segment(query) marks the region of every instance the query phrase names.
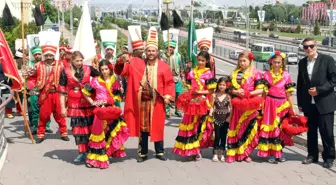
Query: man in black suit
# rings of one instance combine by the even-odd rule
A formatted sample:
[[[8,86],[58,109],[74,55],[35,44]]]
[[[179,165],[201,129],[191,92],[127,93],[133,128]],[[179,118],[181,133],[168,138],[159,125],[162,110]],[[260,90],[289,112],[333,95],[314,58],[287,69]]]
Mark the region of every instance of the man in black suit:
[[[322,140],[324,150],[322,153],[322,157],[324,161],[323,167],[328,168],[332,167],[335,156],[335,146],[333,129],[334,121],[334,112],[336,109],[336,95],[334,89],[336,85],[336,67],[334,59],[330,56],[323,54],[317,52],[317,45],[315,40],[311,38],[306,38],[303,42],[303,47],[307,56],[299,61],[297,85],[297,98],[299,110],[303,112],[308,118],[308,142],[308,157],[301,163],[305,164],[318,163],[318,140],[317,129],[319,129]]]

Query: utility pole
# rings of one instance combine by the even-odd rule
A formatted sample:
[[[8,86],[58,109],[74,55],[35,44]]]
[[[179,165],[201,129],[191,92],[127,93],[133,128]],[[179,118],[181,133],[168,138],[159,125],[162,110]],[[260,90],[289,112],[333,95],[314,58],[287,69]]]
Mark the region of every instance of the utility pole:
[[[60,17],[59,4],[57,9],[58,17],[58,29],[60,29]]]
[[[247,0],[245,0],[246,10],[246,50],[250,49],[249,48],[249,8],[247,4]]]
[[[73,15],[72,8],[73,10],[72,4],[72,0],[69,0],[70,15],[70,38],[69,45],[71,43],[72,45],[73,30]]]
[[[331,47],[332,37],[332,33],[333,19],[334,19],[333,14],[333,1],[330,6],[330,11],[329,26],[329,44],[328,42],[329,47]]]
[[[64,23],[64,17],[65,5],[63,1],[62,6],[62,37],[64,33],[64,26],[65,28]]]

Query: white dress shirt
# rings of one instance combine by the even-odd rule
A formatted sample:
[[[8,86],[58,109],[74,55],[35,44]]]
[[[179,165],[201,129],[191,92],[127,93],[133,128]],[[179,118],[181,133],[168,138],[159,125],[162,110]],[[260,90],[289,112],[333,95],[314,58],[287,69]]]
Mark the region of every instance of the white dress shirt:
[[[318,54],[316,54],[316,56],[311,60],[310,61],[308,57],[307,59],[308,63],[307,64],[307,68],[308,74],[310,81],[312,78],[313,70],[315,62],[317,58]],[[315,104],[314,97],[312,97],[312,102],[310,103]]]

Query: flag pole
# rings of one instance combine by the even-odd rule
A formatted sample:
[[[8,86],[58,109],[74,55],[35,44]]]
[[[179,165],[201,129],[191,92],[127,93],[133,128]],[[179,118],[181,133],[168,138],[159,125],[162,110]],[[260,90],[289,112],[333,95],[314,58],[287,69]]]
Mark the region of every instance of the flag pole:
[[[24,131],[26,136],[27,132],[28,131],[30,139],[33,144],[35,143],[35,141],[33,137],[28,123],[27,116],[26,111],[27,113],[27,98],[26,93],[27,95],[26,88],[26,80],[24,80],[23,83],[23,106],[22,106],[19,94],[17,91],[16,93],[19,104],[23,109],[24,125]],[[26,66],[25,55],[25,42],[24,21],[24,7],[23,0],[21,0],[21,23],[22,41],[22,69],[20,70],[25,70]]]
[[[170,61],[170,55],[169,51],[170,53],[169,47],[170,49],[170,37],[169,28],[170,30],[169,26],[168,26],[167,35],[167,55],[166,53],[167,57],[167,61],[169,65]],[[171,1],[165,1],[162,3],[166,4],[166,14],[168,21],[168,25],[169,25],[169,3],[171,3]],[[170,106],[169,110],[170,109],[169,113],[169,117],[171,117],[172,108]]]
[[[194,0],[191,0],[191,7],[190,20],[190,24],[193,24],[194,24],[193,19],[193,12]],[[189,42],[192,42],[190,43],[189,43],[189,47],[192,46],[192,48],[194,43],[193,42],[193,34],[191,33],[189,33],[191,38]],[[188,57],[191,57],[189,58],[193,64],[192,59],[192,55]],[[192,68],[197,67],[193,65]],[[191,25],[189,25],[191,27],[192,29]],[[193,52],[193,49],[192,50]]]

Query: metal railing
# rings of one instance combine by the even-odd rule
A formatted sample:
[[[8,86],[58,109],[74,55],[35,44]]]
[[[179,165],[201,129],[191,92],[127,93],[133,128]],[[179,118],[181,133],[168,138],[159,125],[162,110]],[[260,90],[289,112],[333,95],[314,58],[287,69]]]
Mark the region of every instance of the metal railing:
[[[0,171],[2,167],[5,161],[5,160],[7,153],[7,148],[8,146],[6,138],[4,134],[5,113],[5,106],[10,102],[13,97],[14,93],[15,92],[11,91],[10,90],[11,94],[3,94],[2,92],[7,89],[11,90],[9,89],[11,88],[7,85],[0,83],[0,99],[1,103],[0,108]]]

